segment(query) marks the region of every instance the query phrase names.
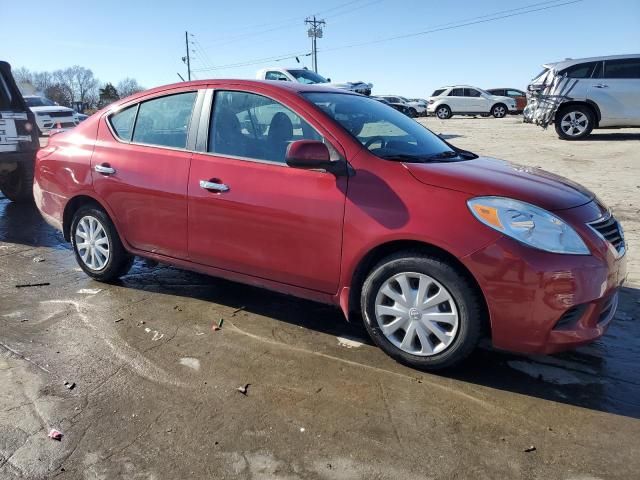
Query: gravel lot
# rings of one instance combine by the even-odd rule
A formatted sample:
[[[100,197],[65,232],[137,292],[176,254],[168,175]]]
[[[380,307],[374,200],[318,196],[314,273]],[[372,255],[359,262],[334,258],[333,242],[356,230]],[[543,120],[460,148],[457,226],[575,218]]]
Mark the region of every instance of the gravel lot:
[[[640,259],[636,250],[640,234],[640,130],[606,130],[583,142],[561,142],[553,132],[522,124],[517,116],[501,120],[454,118],[448,121],[420,120],[453,143],[476,152],[544,168],[579,181],[596,192],[624,224],[628,241],[629,282],[622,292],[620,309],[607,335],[590,346],[552,357],[523,357],[482,349],[461,368],[442,375],[425,374],[396,364],[368,342],[360,326],[346,324],[334,308],[163,266],[151,266],[140,261],[122,282],[110,285],[90,281],[78,268],[67,243],[44,223],[35,209],[0,200],[0,479],[124,479],[209,478],[276,479],[547,479],[579,480],[636,478],[640,469],[640,325]],[[51,285],[17,290],[15,284],[47,282]],[[52,427],[64,433],[60,442],[46,438]],[[236,389],[249,383],[246,396]],[[210,329],[224,318],[221,331]]]

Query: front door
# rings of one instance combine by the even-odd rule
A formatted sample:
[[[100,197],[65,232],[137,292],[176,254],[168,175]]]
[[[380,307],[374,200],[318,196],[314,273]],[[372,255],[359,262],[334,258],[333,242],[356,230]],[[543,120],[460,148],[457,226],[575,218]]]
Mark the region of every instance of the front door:
[[[147,100],[113,114],[100,124],[99,138],[92,157],[92,172],[94,189],[115,215],[117,224],[126,241],[136,249],[184,259],[187,254],[187,185],[191,153],[186,150],[188,129],[197,92],[181,92]]]
[[[601,78],[592,80],[588,94],[589,98],[599,106],[602,119],[600,124],[605,127],[609,122],[613,125],[621,125],[636,126],[640,125],[640,58],[630,58],[626,59],[608,60],[604,62],[604,72]]]
[[[194,153],[189,178],[189,254],[192,261],[243,274],[328,293],[336,293],[340,270],[343,218],[347,184],[346,177],[337,178],[329,173],[291,168],[285,164],[285,151],[290,142],[301,139],[324,140],[318,131],[294,111],[276,100],[254,93],[219,89],[215,92],[205,151]]]

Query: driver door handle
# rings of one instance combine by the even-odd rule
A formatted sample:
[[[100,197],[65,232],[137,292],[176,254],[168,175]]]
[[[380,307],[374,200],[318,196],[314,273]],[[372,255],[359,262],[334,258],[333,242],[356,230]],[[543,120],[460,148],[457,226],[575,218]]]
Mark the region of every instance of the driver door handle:
[[[225,192],[229,191],[229,186],[225,185],[227,184],[213,182],[205,180],[200,180],[199,184],[201,188],[207,190],[212,191],[210,190],[221,192]]]
[[[116,170],[108,165],[103,164],[101,165],[96,165],[94,168],[95,171],[104,175],[111,175],[116,173]]]

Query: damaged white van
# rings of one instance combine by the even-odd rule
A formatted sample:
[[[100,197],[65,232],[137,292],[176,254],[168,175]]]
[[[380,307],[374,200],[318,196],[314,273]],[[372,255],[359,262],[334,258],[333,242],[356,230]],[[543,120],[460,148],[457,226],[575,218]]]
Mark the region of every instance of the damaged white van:
[[[577,140],[587,137],[594,128],[609,128],[640,127],[640,54],[634,54],[569,60],[543,65],[544,70],[533,79],[527,90],[528,102],[524,112],[524,121],[546,127],[553,122],[559,138],[567,140]]]

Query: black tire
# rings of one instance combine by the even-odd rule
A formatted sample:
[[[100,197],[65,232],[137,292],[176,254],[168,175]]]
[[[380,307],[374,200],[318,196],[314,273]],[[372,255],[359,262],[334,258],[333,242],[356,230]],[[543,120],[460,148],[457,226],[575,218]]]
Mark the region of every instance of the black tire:
[[[400,252],[384,259],[374,267],[364,282],[361,297],[361,307],[363,314],[364,325],[373,341],[386,353],[400,363],[422,370],[438,370],[454,366],[469,356],[478,344],[486,318],[485,308],[479,292],[469,279],[459,268],[440,258],[425,255],[419,252]],[[386,281],[395,275],[404,272],[425,274],[444,286],[454,300],[458,315],[458,327],[453,341],[441,352],[428,356],[415,355],[404,351],[392,343],[382,331],[375,312],[376,298],[380,289]]]
[[[491,115],[495,118],[504,118],[508,113],[508,109],[506,105],[502,103],[498,103],[493,106],[491,110]]]
[[[409,110],[409,116],[412,118],[414,118],[418,116],[418,114],[416,110],[414,108],[410,107]]]
[[[450,108],[446,105],[440,105],[435,109],[434,114],[437,118],[442,120],[451,118],[452,116],[452,112]]]
[[[582,105],[573,105],[560,108],[556,114],[554,122],[555,129],[560,139],[567,140],[580,140],[590,135],[595,125],[595,117],[593,111],[590,107]],[[571,122],[575,120],[575,126],[571,126]],[[569,124],[563,123],[565,119]],[[570,117],[573,113],[573,119]]]
[[[7,198],[17,203],[22,202],[33,202],[33,189],[34,167],[34,163],[30,161],[28,162],[20,162],[15,170],[7,175],[4,179],[0,189]]]
[[[134,256],[130,255],[124,248],[113,223],[104,210],[97,205],[93,204],[88,204],[81,207],[75,212],[71,225],[70,236],[72,245],[76,258],[78,264],[87,275],[99,281],[108,282],[116,279],[126,274],[130,269],[134,260]],[[80,221],[86,217],[92,217],[98,221],[104,230],[108,242],[109,256],[104,266],[99,269],[93,269],[88,266],[82,258],[78,248],[76,234]]]

